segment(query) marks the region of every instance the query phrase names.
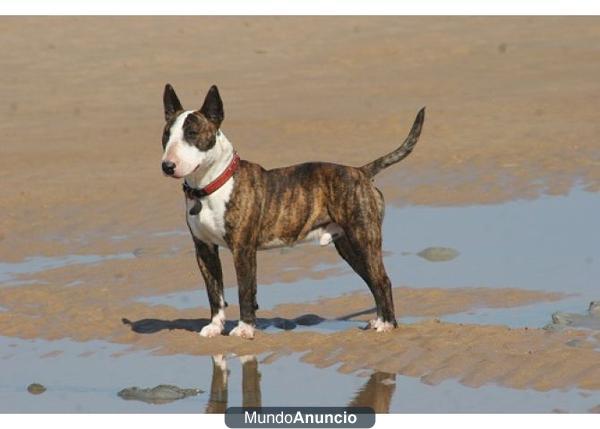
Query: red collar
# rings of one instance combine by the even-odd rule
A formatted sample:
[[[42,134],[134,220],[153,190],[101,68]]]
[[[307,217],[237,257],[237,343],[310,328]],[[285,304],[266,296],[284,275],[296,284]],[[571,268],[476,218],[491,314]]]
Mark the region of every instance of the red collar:
[[[183,187],[184,192],[189,199],[198,199],[212,194],[225,184],[233,175],[239,166],[240,158],[236,151],[234,152],[233,157],[226,169],[214,180],[204,187],[200,189],[191,188],[184,180]]]

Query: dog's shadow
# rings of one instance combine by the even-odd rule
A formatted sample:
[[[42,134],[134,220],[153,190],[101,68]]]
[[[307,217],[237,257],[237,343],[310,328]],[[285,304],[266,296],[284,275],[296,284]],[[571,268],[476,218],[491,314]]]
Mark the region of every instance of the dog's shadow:
[[[195,319],[185,319],[165,320],[148,318],[135,321],[123,318],[123,323],[130,326],[133,331],[137,333],[148,334],[155,333],[164,330],[172,330],[179,329],[194,332],[199,332],[202,328],[210,323],[210,319],[205,318]],[[315,314],[305,314],[292,319],[287,319],[278,317],[272,318],[258,318],[256,322],[257,329],[264,330],[271,327],[283,330],[292,330],[300,326],[316,326],[328,320]],[[237,324],[237,321],[226,321],[225,325],[224,334],[228,334]]]

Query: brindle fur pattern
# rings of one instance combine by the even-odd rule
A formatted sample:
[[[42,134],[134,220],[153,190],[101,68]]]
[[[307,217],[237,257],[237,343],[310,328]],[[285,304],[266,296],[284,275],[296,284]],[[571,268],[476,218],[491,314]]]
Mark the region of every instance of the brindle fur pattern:
[[[220,303],[223,293],[223,280],[222,269],[217,245],[202,242],[201,240],[196,239],[190,230],[194,242],[196,254],[197,263],[206,286],[211,312],[211,318],[215,316],[222,306],[227,307],[227,302]]]
[[[317,228],[334,222],[341,226],[345,234],[334,242],[339,253],[366,282],[375,296],[379,318],[395,324],[393,302],[391,296],[391,286],[383,265],[381,246],[381,229],[384,203],[381,195],[370,179],[361,169],[329,163],[307,163],[268,171],[256,164],[243,160],[234,177],[236,185],[227,207],[226,218],[226,241],[233,254],[236,268],[239,262],[238,278],[241,320],[253,324],[255,320],[256,294],[256,251],[276,239],[289,246],[305,238],[308,233]]]
[[[375,187],[371,178],[382,169],[404,158],[411,152],[419,137],[424,119],[424,109],[421,109],[407,139],[398,149],[362,167],[354,167],[322,162],[312,162],[268,170],[255,163],[243,160],[233,176],[234,184],[225,212],[225,242],[232,253],[237,277],[240,308],[240,321],[255,326],[257,305],[256,252],[274,242],[290,246],[306,237],[312,231],[333,222],[339,225],[345,233],[334,241],[338,253],[365,282],[374,296],[378,320],[397,326],[390,282],[384,266],[382,254],[382,225],[384,213],[384,200],[381,191]],[[184,125],[185,132],[191,134],[191,142],[201,150],[205,151],[223,120],[222,103],[214,85],[209,92],[202,109],[189,116]],[[212,317],[219,311],[223,288],[222,272],[217,245],[194,239],[198,264],[206,285]],[[169,84],[165,90],[165,103],[166,133],[183,108]]]

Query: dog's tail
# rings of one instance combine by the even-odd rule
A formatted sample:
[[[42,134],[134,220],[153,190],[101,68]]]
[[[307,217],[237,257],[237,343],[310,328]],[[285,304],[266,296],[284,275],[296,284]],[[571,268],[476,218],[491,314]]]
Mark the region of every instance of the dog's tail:
[[[425,106],[418,113],[412,127],[410,132],[401,146],[392,152],[377,159],[361,167],[361,170],[370,177],[373,177],[382,170],[398,162],[406,157],[411,153],[419,138],[424,120],[425,112]]]

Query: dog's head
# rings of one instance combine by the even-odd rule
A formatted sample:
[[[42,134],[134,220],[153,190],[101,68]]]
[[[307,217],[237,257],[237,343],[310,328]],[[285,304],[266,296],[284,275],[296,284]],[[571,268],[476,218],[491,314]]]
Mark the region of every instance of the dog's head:
[[[163,98],[165,118],[166,123],[163,132],[162,143],[163,147],[162,168],[164,174],[176,178],[181,178],[189,174],[210,161],[209,151],[215,146],[219,128],[224,118],[223,104],[218,89],[215,85],[210,88],[200,109],[196,111],[185,111],[182,106],[172,86],[168,83],[165,87]]]

